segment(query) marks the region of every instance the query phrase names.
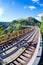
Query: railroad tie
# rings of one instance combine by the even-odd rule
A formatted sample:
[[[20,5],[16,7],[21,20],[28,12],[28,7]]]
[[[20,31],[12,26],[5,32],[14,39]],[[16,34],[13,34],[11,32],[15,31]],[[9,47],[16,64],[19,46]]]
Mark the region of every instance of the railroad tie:
[[[19,58],[16,59],[22,64],[25,64],[27,62]]]
[[[25,61],[28,61],[28,58],[25,57],[21,55],[20,58],[21,58]]]
[[[15,64],[13,65],[22,65],[20,63],[15,60],[13,63]]]
[[[33,53],[31,51],[25,50],[25,53],[27,53],[31,55]]]
[[[22,54],[29,58],[32,56],[26,53],[24,53]]]

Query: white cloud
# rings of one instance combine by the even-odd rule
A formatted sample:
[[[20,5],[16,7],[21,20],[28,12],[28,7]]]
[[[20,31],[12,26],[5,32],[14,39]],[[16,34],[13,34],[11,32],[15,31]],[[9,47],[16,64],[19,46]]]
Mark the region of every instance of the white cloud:
[[[3,9],[4,8],[0,7],[0,16],[4,15],[3,14]]]
[[[19,18],[15,17],[14,19],[17,20]]]
[[[36,16],[41,17],[43,14],[43,13],[40,13]]]
[[[37,20],[41,21],[41,17],[37,17],[39,16],[35,17]]]
[[[41,17],[43,14],[43,13],[39,13],[35,18],[40,21],[41,21]]]
[[[28,9],[32,10],[37,8],[34,6],[29,6],[25,5],[24,8],[24,9],[28,8],[26,9],[30,8]]]
[[[34,6],[28,6],[28,8],[32,10],[37,8]]]
[[[41,17],[41,14],[36,15],[39,17]]]
[[[24,8],[25,9],[28,7],[25,5]]]
[[[42,7],[43,7],[43,4],[38,1],[40,0],[32,0],[32,2],[35,2]]]
[[[38,2],[40,0],[31,0],[34,2]]]

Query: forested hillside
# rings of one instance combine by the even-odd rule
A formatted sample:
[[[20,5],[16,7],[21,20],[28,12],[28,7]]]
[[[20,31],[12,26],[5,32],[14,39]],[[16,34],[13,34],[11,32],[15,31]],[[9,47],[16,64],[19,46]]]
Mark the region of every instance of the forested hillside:
[[[22,28],[22,26],[27,26],[27,25],[31,26],[29,25],[35,26],[33,25],[41,27],[40,26],[40,21],[37,20],[31,17],[29,17],[25,19],[21,19],[10,21],[12,22],[0,22],[0,35],[6,34],[9,33],[23,29]]]
[[[42,36],[43,38],[43,15],[41,18],[41,24],[40,28]]]

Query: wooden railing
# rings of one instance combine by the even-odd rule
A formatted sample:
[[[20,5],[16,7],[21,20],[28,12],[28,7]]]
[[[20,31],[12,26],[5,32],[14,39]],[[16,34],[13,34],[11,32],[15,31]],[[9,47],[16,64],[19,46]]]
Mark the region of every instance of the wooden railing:
[[[13,32],[9,34],[7,34],[0,36],[0,44],[2,44],[6,42],[8,42],[13,39],[22,37],[22,36],[26,34],[34,29],[34,27],[30,28],[27,28],[23,30],[18,30],[20,31]]]

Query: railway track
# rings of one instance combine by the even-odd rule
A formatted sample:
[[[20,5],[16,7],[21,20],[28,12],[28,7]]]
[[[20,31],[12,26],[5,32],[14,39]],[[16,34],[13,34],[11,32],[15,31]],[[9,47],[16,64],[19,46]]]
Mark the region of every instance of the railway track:
[[[0,50],[1,57],[2,61],[3,59],[3,64],[8,65],[27,65],[28,61],[29,62],[33,55],[37,45],[38,39],[38,32],[35,28],[33,31],[28,34],[27,34],[23,37],[21,39],[17,39],[14,41],[15,40],[11,41],[8,45],[7,43],[3,45],[0,46],[0,47],[1,52]]]
[[[25,40],[30,38],[35,32],[35,30],[31,32],[20,39],[16,39],[14,42],[14,40],[9,42],[9,43],[4,44],[0,46],[1,52],[1,53],[6,51],[15,46],[19,47],[17,46],[21,45],[22,41],[26,41]],[[29,37],[28,38],[28,36],[29,36]]]

